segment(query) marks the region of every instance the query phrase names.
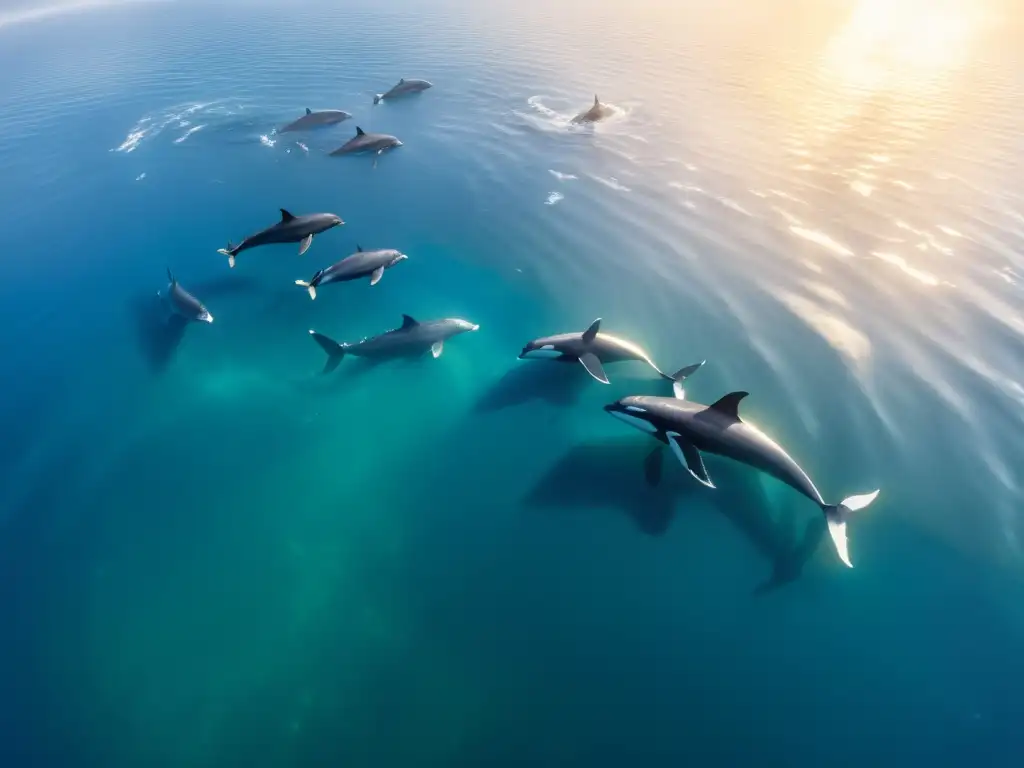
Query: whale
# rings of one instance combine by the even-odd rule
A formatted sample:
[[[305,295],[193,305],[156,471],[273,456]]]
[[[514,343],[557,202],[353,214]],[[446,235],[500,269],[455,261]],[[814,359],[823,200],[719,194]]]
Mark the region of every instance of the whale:
[[[228,244],[227,248],[217,250],[219,254],[227,255],[230,267],[235,267],[237,254],[248,249],[270,244],[300,242],[299,255],[304,254],[309,248],[315,235],[337,226],[344,224],[343,220],[334,213],[319,213],[296,216],[282,208],[280,221],[243,239],[238,245]]]
[[[316,111],[306,108],[304,115],[286,125],[278,130],[279,133],[308,130],[337,124],[351,118],[351,114],[343,110],[324,110]]]
[[[356,135],[341,146],[330,152],[328,156],[338,156],[374,152],[378,158],[385,151],[392,148],[402,146],[402,142],[393,135],[378,133],[367,133],[357,126]],[[376,157],[373,164],[376,166]]]
[[[306,288],[310,298],[316,300],[317,288],[331,283],[350,281],[369,276],[371,286],[376,285],[381,279],[385,270],[407,259],[407,255],[393,249],[385,249],[365,251],[358,244],[356,252],[332,265],[315,273],[309,281],[296,280],[295,284]]]
[[[668,446],[681,464],[697,481],[709,488],[716,488],[703,462],[702,453],[726,457],[759,470],[781,481],[813,501],[824,514],[831,539],[841,561],[848,567],[852,567],[848,549],[847,524],[852,514],[870,505],[878,496],[879,490],[847,497],[838,504],[827,503],[802,467],[778,444],[749,421],[743,420],[739,413],[739,404],[750,393],[734,390],[710,405],[699,404],[680,397],[628,396],[604,406],[604,410],[625,423],[647,433]]]
[[[430,350],[434,359],[442,355],[444,342],[455,335],[479,329],[479,325],[459,318],[449,318],[420,322],[408,315],[403,314],[403,321],[400,327],[352,344],[342,344],[314,330],[310,330],[309,334],[328,356],[322,373],[332,372],[346,355],[379,360],[418,357]]]
[[[687,366],[672,374],[662,372],[646,352],[633,342],[600,332],[601,318],[597,318],[584,332],[566,333],[538,338],[525,345],[519,355],[519,359],[550,359],[562,362],[579,362],[593,378],[607,385],[609,381],[603,364],[625,361],[637,361],[644,362],[663,378],[672,382],[674,391],[683,394],[682,382],[702,366],[705,361]]]
[[[398,83],[385,93],[375,94],[373,102],[375,106],[383,100],[392,98],[403,95],[421,92],[434,86],[427,80],[411,78],[409,79],[402,78]]]
[[[182,287],[178,282],[168,267],[167,276],[169,283],[165,292],[158,292],[158,297],[165,301],[170,312],[169,317],[176,315],[190,322],[200,322],[211,323],[215,320],[202,302]]]
[[[588,109],[572,118],[570,122],[573,124],[580,124],[597,122],[614,114],[614,110],[608,106],[600,102],[597,95],[595,94],[593,103]]]

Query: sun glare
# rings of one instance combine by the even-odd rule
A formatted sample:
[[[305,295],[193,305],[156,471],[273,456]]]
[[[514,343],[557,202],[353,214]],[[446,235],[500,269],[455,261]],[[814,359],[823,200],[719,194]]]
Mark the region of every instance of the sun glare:
[[[983,19],[982,4],[979,0],[861,0],[837,36],[832,40],[826,53],[826,62],[830,70],[850,84],[872,88],[894,78],[914,80],[957,68],[967,59],[971,43]]]

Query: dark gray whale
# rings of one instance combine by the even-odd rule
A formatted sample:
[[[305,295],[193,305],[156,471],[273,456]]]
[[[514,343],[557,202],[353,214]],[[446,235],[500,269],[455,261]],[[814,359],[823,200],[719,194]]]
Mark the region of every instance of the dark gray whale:
[[[701,451],[726,457],[760,470],[780,480],[813,501],[824,513],[830,534],[840,559],[850,568],[846,528],[851,513],[864,508],[874,501],[880,491],[846,497],[839,505],[826,503],[806,473],[786,451],[752,424],[741,420],[738,411],[739,403],[749,393],[738,391],[727,394],[710,406],[674,398],[650,396],[629,396],[605,406],[604,411],[667,444],[682,464],[695,479],[710,488],[715,488],[702,461]]]
[[[602,383],[610,383],[602,364],[629,360],[644,362],[665,379],[672,381],[675,390],[682,394],[681,383],[702,366],[705,361],[685,367],[670,375],[661,371],[644,350],[632,342],[599,332],[601,319],[597,318],[585,332],[566,333],[538,338],[528,343],[519,354],[519,359],[543,358],[581,363],[590,375]]]
[[[375,336],[369,337],[353,344],[341,344],[313,330],[308,331],[314,340],[329,355],[323,373],[333,371],[344,357],[349,354],[360,357],[376,359],[388,359],[420,356],[430,349],[435,359],[442,355],[444,341],[458,334],[479,329],[479,325],[457,318],[447,318],[419,323],[408,315],[403,315],[403,322],[400,327]]]
[[[341,218],[332,213],[320,213],[296,216],[284,209],[280,209],[281,217],[280,221],[264,229],[245,238],[237,245],[228,244],[227,249],[218,249],[218,253],[228,256],[230,267],[234,268],[237,253],[263,245],[300,242],[299,255],[304,254],[311,245],[313,236],[344,223]]]

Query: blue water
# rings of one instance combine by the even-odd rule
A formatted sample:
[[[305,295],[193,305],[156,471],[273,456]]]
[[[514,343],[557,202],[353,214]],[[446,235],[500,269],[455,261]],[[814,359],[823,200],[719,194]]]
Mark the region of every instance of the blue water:
[[[1024,623],[1021,538],[1024,222],[1020,5],[1005,1],[749,0],[608,3],[396,0],[392,3],[140,2],[42,8],[20,3],[0,10],[0,348],[0,617],[0,766],[713,766],[1022,765]],[[850,524],[851,571],[838,562],[814,505],[776,481],[711,456],[705,460],[717,490],[700,487],[668,456],[657,487],[643,475],[652,440],[601,412],[617,396],[668,393],[643,365],[609,365],[610,386],[595,383],[580,367],[515,360],[530,338],[583,328],[600,316],[606,329],[642,344],[666,371],[707,358],[686,393],[700,403],[743,388],[743,414],[788,447],[830,501],[880,487],[882,495]],[[442,357],[368,367],[347,359],[328,377],[308,328],[348,342],[398,326],[402,316],[467,318],[482,328],[447,341]],[[215,250],[275,221],[281,209],[337,212],[347,223],[317,237],[306,255],[287,245],[244,252],[233,271]],[[313,301],[295,284],[359,245],[409,254],[379,282],[329,286]],[[168,267],[215,315],[213,325],[165,325],[156,296]],[[405,145],[379,159],[327,157],[356,127],[396,134]],[[307,107],[348,109],[354,120],[310,135],[276,134]],[[404,76],[434,81],[428,93],[373,108],[371,97]],[[597,92],[617,113],[593,130],[567,127]]]

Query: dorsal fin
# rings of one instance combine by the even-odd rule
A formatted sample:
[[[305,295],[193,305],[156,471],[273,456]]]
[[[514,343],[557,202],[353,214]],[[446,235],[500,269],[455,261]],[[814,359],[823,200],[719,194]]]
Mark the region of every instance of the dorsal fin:
[[[362,245],[357,244],[357,252],[362,252],[363,250],[361,246]]]
[[[404,77],[402,79],[401,77],[399,83],[400,85],[405,83]]]
[[[287,222],[292,220],[296,217],[285,209],[282,208],[280,209],[282,222]]]
[[[411,328],[419,324],[417,320],[406,314],[402,314],[403,322],[401,328],[406,329]]]
[[[167,267],[167,276],[169,281],[172,285],[176,284],[176,281],[169,267]]]
[[[597,318],[582,335],[582,340],[586,343],[590,343],[595,339],[600,327],[601,318]]]
[[[308,115],[312,114],[312,110],[311,109],[307,107],[305,110],[306,115]]]
[[[599,105],[599,100],[597,94],[595,94],[594,100],[594,104],[595,106]]]
[[[745,391],[734,391],[723,396],[708,408],[717,412],[722,415],[731,417],[739,422],[740,418],[738,412],[739,403],[743,398],[747,397],[749,393]]]
[[[365,133],[361,128],[357,126],[356,129],[356,135],[359,136],[365,135]]]

